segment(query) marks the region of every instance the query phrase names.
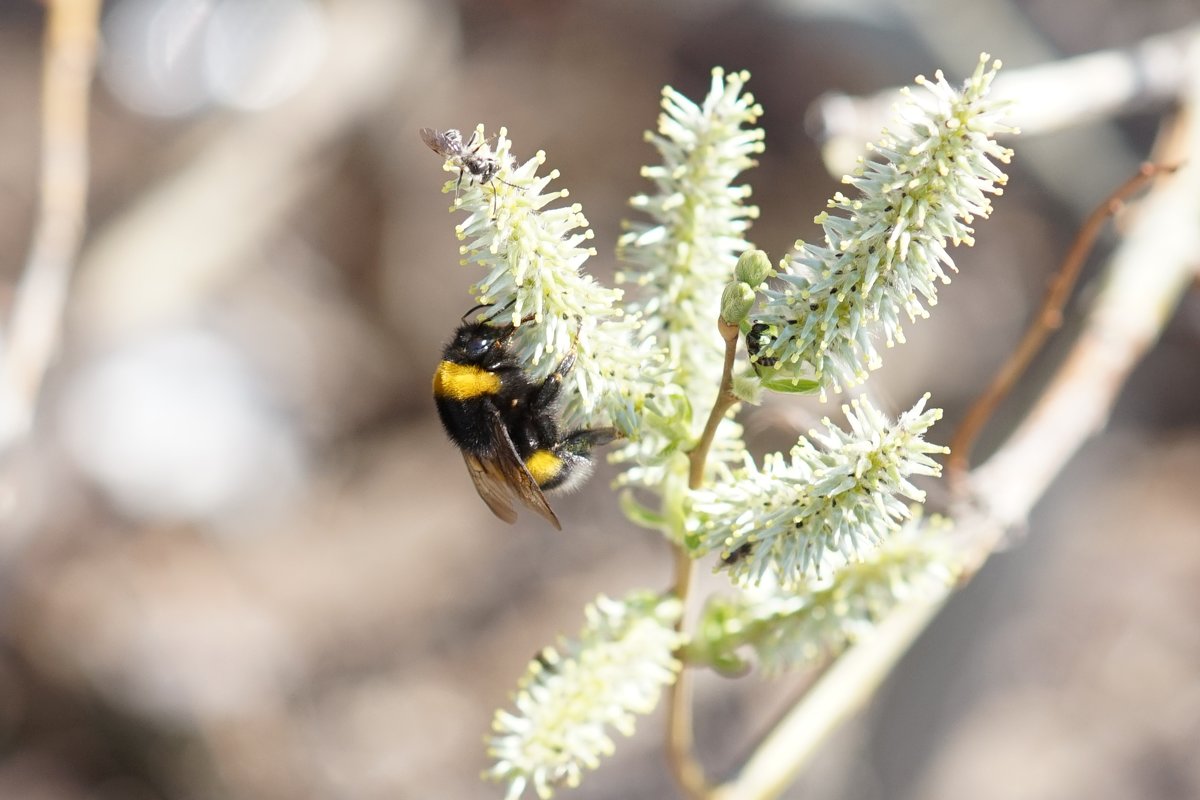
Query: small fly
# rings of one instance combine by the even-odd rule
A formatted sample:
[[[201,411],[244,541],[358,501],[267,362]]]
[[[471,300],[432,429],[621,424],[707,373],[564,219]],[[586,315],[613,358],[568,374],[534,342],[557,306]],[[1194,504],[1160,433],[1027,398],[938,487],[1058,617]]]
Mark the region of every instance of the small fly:
[[[430,128],[422,128],[419,133],[423,141],[429,148],[442,157],[454,160],[459,169],[459,176],[454,188],[457,195],[464,174],[468,173],[482,186],[495,179],[507,185],[517,187],[497,177],[501,165],[499,161],[487,151],[481,151],[486,141],[479,136],[478,131],[473,132],[471,139],[464,144],[461,132],[456,129],[440,131]]]

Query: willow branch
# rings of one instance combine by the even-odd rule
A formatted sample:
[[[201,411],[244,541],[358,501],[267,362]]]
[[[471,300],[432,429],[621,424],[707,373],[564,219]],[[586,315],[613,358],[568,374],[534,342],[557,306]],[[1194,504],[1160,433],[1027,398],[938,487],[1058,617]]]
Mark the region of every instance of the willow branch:
[[[1047,133],[1118,114],[1173,104],[1189,78],[1189,53],[1200,46],[1200,25],[1193,25],[1174,32],[1152,36],[1127,47],[1109,49],[1023,68],[1005,70],[993,83],[993,98],[1019,100],[1012,110],[1013,122],[1024,135]],[[831,92],[815,101],[809,113],[813,122],[827,141],[844,140],[858,150],[862,142],[871,140],[888,121],[899,87],[890,87],[866,96],[857,97]]]
[[[668,704],[667,757],[670,771],[678,784],[692,800],[708,800],[711,796],[711,788],[694,753],[691,669],[686,662],[670,692]],[[718,392],[704,429],[696,445],[689,453],[689,490],[701,488],[707,458],[719,424],[737,400],[732,391],[732,376],[739,333],[739,327],[718,319],[718,327],[725,344],[723,368]],[[674,546],[675,570],[674,594],[686,605],[694,571],[694,561],[683,544],[677,542]],[[676,629],[682,629],[684,622],[682,615]]]
[[[1053,333],[1061,327],[1064,308],[1077,281],[1087,258],[1107,219],[1116,214],[1124,203],[1156,175],[1174,171],[1177,167],[1147,163],[1094,210],[1082,226],[1049,287],[1041,305],[1016,348],[1003,364],[986,389],[974,402],[964,417],[950,442],[950,453],[946,465],[947,477],[952,486],[958,488],[964,484],[970,452],[981,430]]]
[[[88,110],[96,47],[99,0],[50,0],[47,4],[41,102],[42,135],[38,209],[30,252],[15,291],[0,371],[0,410],[3,426],[0,430],[0,448],[29,430],[45,373],[57,351],[69,285],[85,228],[88,175]]]
[[[959,585],[969,580],[999,545],[1007,528],[1023,520],[1068,460],[1103,424],[1124,382],[1161,333],[1195,276],[1200,248],[1200,167],[1194,158],[1176,173],[1159,181],[1139,205],[1134,223],[1110,262],[1106,279],[1070,352],[1020,426],[985,464],[973,471],[968,479],[977,505],[956,514],[954,542],[965,570]],[[850,649],[828,669],[815,686],[766,736],[740,773],[713,793],[717,800],[768,800],[777,796],[804,767],[817,741],[869,700],[891,667],[919,635],[955,588],[947,587],[939,593],[903,606],[884,620],[875,635]],[[1168,163],[1184,162],[1189,154],[1200,153],[1200,129],[1193,118],[1200,98],[1200,86],[1173,131],[1171,145],[1158,159]]]
[[[709,800],[710,788],[701,766],[695,757],[692,706],[692,668],[685,662],[670,690],[668,698],[668,719],[666,755],[669,769],[676,782],[691,800]],[[675,574],[674,594],[685,604],[690,590],[694,569],[694,561],[682,544],[674,544]],[[677,631],[683,629],[684,614],[676,624]]]
[[[739,333],[739,327],[718,319],[718,327],[725,344],[723,368],[719,390],[701,436],[696,445],[688,455],[689,463],[689,489],[698,489],[702,484],[705,465],[718,426],[727,413],[738,401],[732,390],[733,380],[732,376]]]

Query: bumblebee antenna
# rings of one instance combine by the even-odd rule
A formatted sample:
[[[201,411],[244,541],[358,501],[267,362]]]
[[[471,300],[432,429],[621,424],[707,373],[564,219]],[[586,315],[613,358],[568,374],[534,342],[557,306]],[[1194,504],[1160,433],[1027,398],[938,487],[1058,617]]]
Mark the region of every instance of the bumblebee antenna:
[[[466,318],[479,309],[483,308],[487,308],[491,306],[491,304],[485,303],[481,303],[474,306],[464,313],[460,319],[461,322],[465,324],[466,322]]]
[[[514,299],[486,317],[483,321],[489,322],[514,305],[516,301]],[[469,309],[461,318],[461,322],[466,323],[466,318],[476,311],[483,308],[491,308],[494,304],[486,303],[480,303]],[[520,325],[532,321],[537,317],[533,314],[530,314],[520,320]]]

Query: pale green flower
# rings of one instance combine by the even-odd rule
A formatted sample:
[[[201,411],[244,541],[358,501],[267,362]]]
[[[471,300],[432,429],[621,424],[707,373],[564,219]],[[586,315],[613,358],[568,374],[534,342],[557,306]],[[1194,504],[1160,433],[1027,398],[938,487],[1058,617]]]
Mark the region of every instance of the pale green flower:
[[[910,512],[900,497],[923,503],[924,493],[907,480],[910,475],[939,475],[940,467],[929,454],[947,452],[945,448],[925,442],[922,436],[941,415],[940,409],[924,410],[928,395],[893,423],[862,398],[843,408],[851,430],[844,431],[824,419],[825,432],[810,431],[811,440],[802,437],[786,459],[780,452],[765,456],[761,470],[747,457],[745,468],[732,480],[691,493],[689,532],[701,541],[699,551],[718,550],[727,563],[731,577],[742,583],[757,584],[769,573],[786,590],[833,571],[849,562],[862,560],[880,543],[900,529]]]
[[[960,568],[947,542],[949,527],[945,521],[924,521],[917,516],[862,560],[845,564],[828,577],[804,579],[786,592],[770,580],[730,597],[715,597],[707,604],[697,628],[697,638],[688,650],[699,659],[724,670],[744,669],[740,648],[751,648],[760,667],[769,672],[806,667],[836,656],[868,634],[895,607],[914,598],[933,595],[955,580]]]
[[[828,204],[834,213],[824,212],[815,219],[824,228],[824,245],[799,242],[782,275],[783,287],[766,291],[764,307],[755,319],[766,327],[756,359],[763,375],[818,381],[823,389],[858,384],[882,362],[875,343],[881,338],[888,346],[904,341],[902,317],[911,321],[926,316],[937,298],[937,283],[950,281],[945,268],[957,270],[946,244],[973,244],[971,222],[990,213],[990,194],[1000,194],[1007,178],[994,162],[1008,163],[1012,152],[994,142],[996,134],[1013,131],[1001,119],[1002,106],[986,96],[1001,62],[988,63],[986,53],[961,90],[950,87],[939,70],[934,80],[916,79],[925,92],[918,98],[906,90],[897,123],[872,150],[875,157],[843,180],[858,190],[857,198],[838,193]]]
[[[479,125],[473,141],[479,143],[478,158],[494,158],[500,166],[495,177],[483,185],[468,174],[459,181],[459,163],[453,156],[446,159],[445,169],[456,176],[445,183],[445,192],[459,191],[451,210],[467,211],[467,218],[456,228],[465,262],[483,267],[487,274],[471,288],[478,301],[490,306],[477,313],[501,323],[520,325],[513,346],[534,379],[546,377],[573,347],[578,359],[564,390],[564,426],[594,424],[597,416],[607,416],[628,434],[636,429],[636,412],[641,400],[637,390],[646,368],[660,360],[649,342],[635,343],[635,333],[641,324],[635,315],[626,315],[621,307],[622,290],[605,287],[581,269],[595,250],[586,244],[594,237],[579,205],[555,205],[569,194],[566,189],[547,191],[549,184],[560,175],[556,169],[543,176],[536,174],[547,158],[542,151],[521,164],[514,163],[505,129],[501,128],[493,144],[484,139],[483,125]]]
[[[739,254],[750,247],[744,236],[759,209],[745,205],[751,188],[731,185],[740,173],[757,164],[753,157],[763,151],[763,130],[752,126],[763,110],[743,88],[749,73],[726,74],[718,68],[713,70],[710,91],[700,106],[670,87],[664,88],[657,133],[646,133],[662,157],[662,165],[643,168],[642,175],[655,183],[657,192],[633,197],[629,204],[648,215],[652,220],[628,222],[618,244],[620,257],[636,267],[620,275],[618,281],[641,286],[640,299],[631,305],[646,316],[646,335],[656,336],[667,351],[672,378],[687,390],[700,389],[712,396],[721,373],[723,343],[713,332],[722,287],[732,279]]]
[[[667,355],[663,369],[653,375],[656,408],[643,419],[642,442],[623,449],[617,460],[636,463],[624,475],[625,482],[659,488],[666,478],[662,463],[674,453],[690,447],[702,428],[720,383],[724,346],[716,328],[723,287],[732,280],[739,254],[752,246],[744,237],[759,209],[745,203],[751,192],[747,185],[733,185],[738,175],[756,163],[754,157],[763,150],[763,131],[753,125],[763,110],[744,89],[747,72],[728,74],[718,68],[713,70],[709,92],[699,105],[668,86],[664,89],[657,132],[645,135],[660,153],[662,165],[642,168],[642,175],[655,183],[655,193],[632,197],[631,205],[651,218],[647,221],[628,222],[618,245],[619,256],[630,265],[617,281],[638,286],[638,299],[630,307],[646,321],[642,334]],[[710,463],[726,457],[741,458],[741,428],[729,419],[721,427]]]
[[[577,641],[561,640],[558,649],[547,648],[531,663],[514,696],[516,711],[497,711],[487,752],[497,760],[486,776],[507,784],[506,800],[515,800],[531,787],[540,799],[550,798],[556,788],[578,786],[584,769],[593,769],[616,748],[610,732],[632,735],[636,717],[654,710],[663,688],[673,683],[681,665],[673,654],[685,641],[675,627],[683,609],[677,599],[639,591],[620,603],[602,596],[585,610],[586,624]]]

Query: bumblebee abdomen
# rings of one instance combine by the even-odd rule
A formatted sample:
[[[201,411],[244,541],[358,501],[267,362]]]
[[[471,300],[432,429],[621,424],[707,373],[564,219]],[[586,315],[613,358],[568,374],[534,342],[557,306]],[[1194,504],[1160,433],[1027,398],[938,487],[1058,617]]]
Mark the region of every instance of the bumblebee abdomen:
[[[594,465],[589,457],[571,451],[560,443],[553,450],[544,448],[535,450],[525,460],[526,467],[541,489],[548,492],[569,492],[578,488],[590,475]]]
[[[444,360],[439,363],[433,378],[433,390],[435,398],[460,401],[478,398],[499,393],[502,387],[502,380],[498,374],[478,366]]]
[[[525,460],[526,467],[537,484],[543,489],[555,487],[562,479],[565,465],[563,459],[550,450],[546,449],[538,449],[531,453]]]
[[[495,436],[488,422],[488,413],[483,404],[490,402],[485,396],[478,396],[472,399],[459,400],[435,394],[435,401],[442,424],[449,438],[462,450],[477,455],[483,455],[493,452],[496,446]]]

